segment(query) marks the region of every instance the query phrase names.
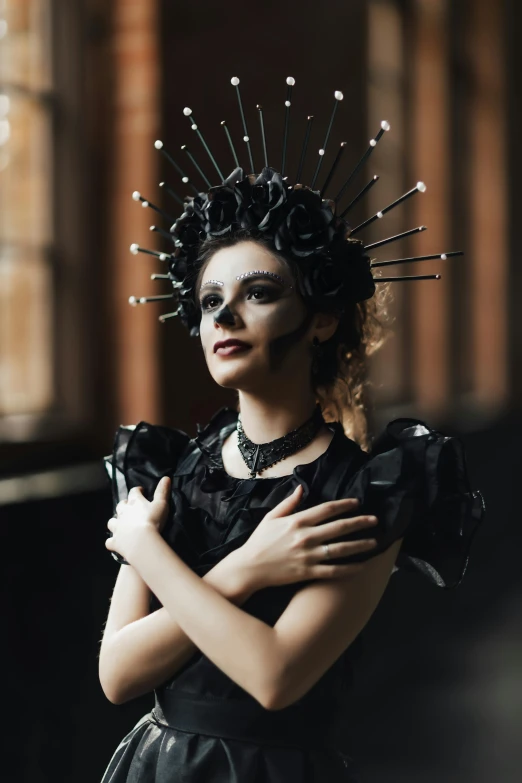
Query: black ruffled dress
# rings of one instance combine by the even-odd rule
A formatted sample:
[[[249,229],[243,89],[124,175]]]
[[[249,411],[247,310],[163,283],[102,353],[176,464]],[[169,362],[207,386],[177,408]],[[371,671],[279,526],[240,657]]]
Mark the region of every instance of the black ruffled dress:
[[[338,563],[365,560],[387,549],[397,538],[404,537],[395,567],[421,574],[435,585],[446,588],[458,586],[466,570],[471,543],[485,511],[481,494],[470,489],[462,443],[458,439],[444,436],[417,419],[397,419],[389,423],[368,454],[346,436],[340,423],[330,423],[334,436],[325,452],[316,460],[296,467],[291,475],[272,478],[240,479],[227,475],[220,455],[223,442],[236,426],[237,411],[222,407],[193,440],[181,430],[141,422],[134,426],[119,426],[112,454],[103,458],[111,479],[114,506],[137,484],[150,501],[160,477],[168,474],[172,480],[172,507],[162,534],[174,551],[201,577],[229,553],[243,544],[268,511],[293,492],[299,482],[304,488],[301,509],[332,499],[358,497],[360,504],[355,514],[375,513],[379,521],[372,533],[379,543],[375,550],[328,562]],[[352,678],[350,659],[360,642],[360,635],[321,678],[300,700],[282,710],[268,711],[199,651],[171,678],[154,691],[155,705],[120,742],[100,783],[356,783],[360,780],[350,745],[347,726]],[[308,581],[258,590],[241,608],[273,627],[295,594]],[[368,537],[364,530],[350,535],[350,540]],[[152,594],[150,611],[162,607]]]

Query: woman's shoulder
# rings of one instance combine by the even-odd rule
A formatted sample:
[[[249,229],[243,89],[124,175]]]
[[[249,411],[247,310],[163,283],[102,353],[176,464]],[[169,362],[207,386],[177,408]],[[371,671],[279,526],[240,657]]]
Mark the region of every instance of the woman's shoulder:
[[[467,568],[472,541],[484,517],[485,505],[481,493],[471,487],[464,446],[459,437],[444,434],[418,418],[398,418],[390,421],[375,439],[369,451],[360,450],[354,457],[355,471],[348,470],[341,494],[337,493],[336,497],[356,497],[360,501],[356,515],[375,514],[379,523],[373,534],[379,545],[373,550],[338,562],[352,562],[365,560],[385,550],[397,539],[404,538],[397,562],[398,568],[419,573],[438,586],[449,588],[459,585]],[[365,530],[349,539],[366,537]],[[348,445],[347,453],[353,450]]]
[[[120,499],[127,496],[125,491],[136,485],[143,486],[147,498],[150,490],[154,491],[157,481],[165,475],[171,475],[197,451],[213,452],[217,447],[223,432],[236,424],[238,413],[231,408],[223,407],[216,411],[204,426],[197,424],[197,436],[192,437],[182,429],[148,422],[143,420],[135,424],[121,425],[115,431],[112,452],[103,457],[104,466]]]
[[[129,489],[133,486],[142,486],[146,497],[151,500],[158,481],[165,475],[171,475],[191,440],[190,436],[182,430],[164,425],[154,424],[143,420],[135,424],[120,425],[115,432],[112,451],[103,457],[104,466],[112,483],[114,503],[127,497]]]

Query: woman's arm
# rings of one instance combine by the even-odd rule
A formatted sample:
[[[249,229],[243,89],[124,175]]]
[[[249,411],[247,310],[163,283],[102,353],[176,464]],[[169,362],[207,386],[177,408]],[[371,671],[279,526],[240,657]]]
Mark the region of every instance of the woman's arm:
[[[171,615],[197,646],[216,666],[268,710],[277,710],[291,703],[309,690],[353,641],[368,621],[379,601],[390,577],[402,540],[395,541],[388,549],[368,560],[353,579],[317,580],[296,593],[274,627],[235,606],[213,590],[189,568],[152,528],[143,532],[133,551],[127,551],[126,556],[160,600]],[[304,686],[305,690],[295,697],[295,690]]]
[[[150,590],[137,572],[132,566],[125,565],[120,568],[103,637],[99,659],[99,678],[105,695],[113,704],[121,704],[151,691],[176,673],[194,654],[198,649],[164,607],[149,614],[149,604]],[[204,580],[219,593],[237,606],[241,606],[257,590],[250,583],[246,566],[241,558],[240,550],[234,550],[203,576]]]
[[[140,619],[149,613],[149,600],[151,591],[136,570],[131,565],[121,565],[117,577],[111,599],[109,611],[104,630],[100,654],[104,651],[107,642],[113,638],[115,634],[128,624]]]

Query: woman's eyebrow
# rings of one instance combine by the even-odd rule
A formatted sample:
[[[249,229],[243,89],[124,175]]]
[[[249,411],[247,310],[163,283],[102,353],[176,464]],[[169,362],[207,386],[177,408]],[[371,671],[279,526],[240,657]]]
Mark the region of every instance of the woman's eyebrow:
[[[264,278],[273,281],[283,288],[286,284],[286,282],[281,276],[268,272],[255,271],[251,273],[246,273],[242,276],[238,277],[240,285],[244,285],[245,284],[253,279]],[[208,280],[200,286],[200,291],[205,287],[223,287],[224,285],[223,281],[213,280]]]

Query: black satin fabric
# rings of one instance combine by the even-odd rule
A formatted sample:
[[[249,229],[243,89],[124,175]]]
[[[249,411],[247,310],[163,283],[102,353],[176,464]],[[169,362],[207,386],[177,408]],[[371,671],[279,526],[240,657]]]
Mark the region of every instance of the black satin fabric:
[[[237,411],[222,407],[193,440],[183,431],[144,423],[117,429],[112,455],[103,458],[112,483],[114,507],[134,485],[140,485],[149,501],[162,475],[172,477],[171,509],[162,535],[178,555],[199,575],[204,575],[220,560],[244,543],[269,510],[294,491],[299,482],[303,488],[302,508],[341,497],[357,497],[361,502],[355,514],[374,513],[380,522],[371,530],[379,545],[373,550],[329,563],[364,561],[387,549],[398,538],[405,537],[395,567],[420,574],[438,587],[455,588],[464,576],[474,535],[484,516],[483,497],[470,489],[463,448],[458,439],[444,436],[417,419],[397,419],[389,423],[368,454],[346,436],[340,423],[329,423],[334,435],[326,451],[315,461],[297,466],[290,475],[273,478],[239,479],[226,474],[220,454],[223,442],[236,426]],[[211,783],[225,781],[232,783],[357,783],[360,779],[346,725],[353,661],[361,652],[361,634],[307,694],[291,706],[275,712],[265,711],[257,701],[198,651],[173,677],[155,690],[155,706],[120,743],[108,765],[101,783]],[[306,582],[258,590],[241,608],[273,627],[295,594]],[[281,742],[275,743],[272,722],[285,722],[293,728],[278,733]],[[154,612],[162,603],[152,594],[149,609]],[[343,540],[367,537],[367,531],[358,531]],[[330,724],[328,732],[320,731],[321,717]],[[320,716],[316,724],[309,715]]]

